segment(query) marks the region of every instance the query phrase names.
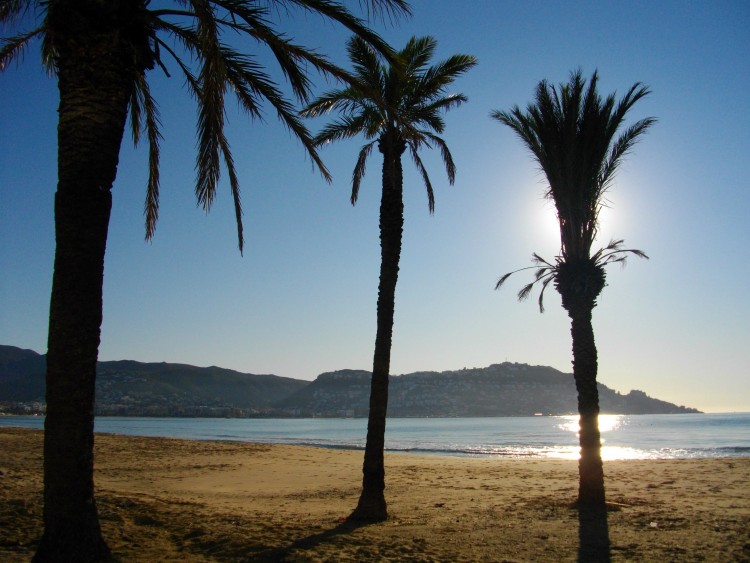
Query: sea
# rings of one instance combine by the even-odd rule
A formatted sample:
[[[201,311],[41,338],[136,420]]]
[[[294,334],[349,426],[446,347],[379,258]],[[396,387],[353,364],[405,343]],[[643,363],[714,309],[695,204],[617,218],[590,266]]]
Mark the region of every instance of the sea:
[[[534,416],[528,417],[449,418],[388,418],[386,432],[387,451],[437,455],[495,458],[545,458],[578,459],[578,416]],[[658,459],[750,457],[750,413],[722,413],[713,414],[625,415],[600,415],[599,422],[602,439],[602,455],[605,460],[628,459]],[[364,449],[367,421],[363,419],[312,418],[308,419],[263,419],[96,417],[94,431],[115,434],[258,443],[291,444],[341,449]],[[0,425],[43,429],[44,418],[39,416],[2,416]]]

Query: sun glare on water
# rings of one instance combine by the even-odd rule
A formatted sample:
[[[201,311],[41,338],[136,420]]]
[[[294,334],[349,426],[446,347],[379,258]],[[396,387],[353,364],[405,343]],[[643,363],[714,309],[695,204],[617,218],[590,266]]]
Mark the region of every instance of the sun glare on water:
[[[637,459],[642,458],[644,453],[632,448],[606,446],[606,438],[604,434],[614,431],[621,427],[625,423],[625,415],[599,415],[598,420],[600,433],[602,434],[601,440],[602,444],[601,456],[604,461],[610,460]],[[578,434],[579,430],[579,417],[574,415],[561,417],[561,421],[557,428]],[[575,460],[580,458],[580,454],[577,448],[574,450],[555,456],[556,457]]]
[[[601,433],[609,432],[615,430],[621,426],[624,421],[625,417],[624,415],[600,415],[598,416],[599,429]],[[561,422],[557,427],[561,429],[578,433],[579,429],[579,417],[575,415],[561,417]]]

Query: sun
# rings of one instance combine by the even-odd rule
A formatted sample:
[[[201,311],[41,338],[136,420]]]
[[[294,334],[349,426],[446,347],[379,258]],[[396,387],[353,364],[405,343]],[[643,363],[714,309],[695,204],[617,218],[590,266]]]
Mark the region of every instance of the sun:
[[[546,247],[558,250],[560,245],[560,233],[556,210],[553,203],[545,200],[542,205],[541,209],[536,205],[532,212],[533,224],[538,241]]]
[[[539,240],[543,245],[557,249],[560,247],[560,237],[559,222],[554,204],[550,201],[545,201],[541,209],[537,208],[533,210],[533,223]],[[616,222],[614,219],[616,215],[613,211],[611,206],[606,202],[599,210],[597,236],[592,251],[602,245],[606,245],[614,235],[613,228]]]
[[[614,236],[613,229],[615,225],[615,219],[616,215],[613,211],[611,202],[605,198],[600,209],[598,219],[598,224],[597,241],[604,244],[608,243],[610,239]]]

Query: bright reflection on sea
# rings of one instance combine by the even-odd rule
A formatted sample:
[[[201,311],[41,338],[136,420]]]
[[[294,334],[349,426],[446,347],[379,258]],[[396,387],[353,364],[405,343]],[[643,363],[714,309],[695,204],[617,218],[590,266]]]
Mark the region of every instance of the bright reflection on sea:
[[[598,418],[599,429],[601,434],[601,444],[602,442],[601,455],[603,460],[643,459],[645,453],[634,448],[622,447],[606,446],[606,433],[618,430],[626,423],[626,416],[622,415],[616,415],[600,414]],[[557,426],[559,429],[576,433],[577,436],[579,432],[579,417],[575,415],[558,417],[562,420]],[[578,448],[552,452],[546,457],[552,457],[560,459],[570,459],[575,460],[580,458],[580,452]]]
[[[613,447],[603,446],[601,450],[601,456],[604,461],[638,459],[657,458],[657,456],[649,456],[644,452],[633,448],[621,447]],[[576,460],[580,458],[580,453],[578,448],[574,448],[566,451],[559,450],[551,452],[544,456],[550,458]]]
[[[600,432],[603,433],[616,430],[622,426],[626,419],[625,415],[612,415],[600,414],[598,418],[599,428]],[[579,429],[579,417],[576,415],[558,417],[562,422],[556,426],[561,429],[578,433]]]

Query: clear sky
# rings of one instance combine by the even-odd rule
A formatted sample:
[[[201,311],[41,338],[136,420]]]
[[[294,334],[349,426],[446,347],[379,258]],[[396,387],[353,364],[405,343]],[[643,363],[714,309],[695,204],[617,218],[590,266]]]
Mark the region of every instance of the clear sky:
[[[492,290],[500,275],[528,264],[533,250],[552,260],[558,249],[552,206],[543,200],[544,178],[512,131],[489,118],[491,110],[527,105],[539,80],[566,81],[571,70],[581,67],[587,77],[598,68],[602,93],[622,92],[639,80],[654,92],[632,109],[631,119],[655,116],[659,121],[634,149],[609,193],[610,208],[604,213],[600,244],[615,236],[648,253],[651,260],[630,259],[626,268],[612,267],[593,319],[599,354],[599,381],[619,391],[640,389],[655,397],[709,411],[750,411],[750,157],[750,5],[746,1],[574,2],[412,0],[412,19],[374,27],[398,49],[413,35],[433,35],[438,41],[437,60],[459,52],[476,55],[480,64],[454,84],[470,101],[447,115],[446,138],[459,171],[452,188],[436,156],[423,154],[436,191],[436,213],[429,216],[424,188],[410,161],[405,161],[405,231],[396,306],[391,373],[483,367],[504,361],[548,365],[571,372],[570,324],[552,287],[547,291],[547,311],[540,315],[534,299],[518,304],[514,294],[529,278],[517,273],[500,292]],[[315,173],[302,148],[268,110],[266,122],[252,122],[228,103],[229,135],[242,184],[247,245],[244,257],[238,253],[229,186],[222,180],[218,200],[208,216],[196,206],[194,197],[195,107],[176,70],[170,80],[157,71],[151,73],[163,120],[161,217],[153,243],[145,243],[142,210],[147,174],[147,150],[124,140],[116,183],[106,262],[100,360],[170,361],[313,380],[321,372],[346,368],[371,369],[379,263],[378,216],[381,155],[373,153],[356,208],[349,203],[351,173],[361,141],[326,147],[321,154],[335,177],[331,186]],[[54,248],[53,198],[56,182],[56,83],[41,71],[37,48],[28,51],[22,64],[0,73],[0,343],[45,352]],[[294,13],[282,26],[293,37],[346,65],[344,43],[349,34],[317,18]],[[321,91],[331,86],[315,77]]]

